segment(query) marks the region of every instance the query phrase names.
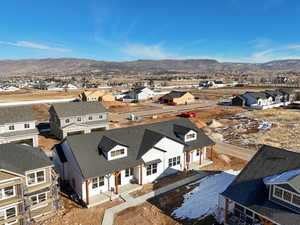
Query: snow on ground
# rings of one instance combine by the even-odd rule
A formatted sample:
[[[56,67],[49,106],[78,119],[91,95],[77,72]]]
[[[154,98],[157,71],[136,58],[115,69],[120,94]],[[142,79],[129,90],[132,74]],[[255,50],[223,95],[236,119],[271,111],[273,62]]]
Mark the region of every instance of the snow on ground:
[[[193,184],[198,184],[198,186],[188,193],[184,195],[184,200],[181,206],[172,212],[172,216],[183,219],[188,218],[192,219],[201,218],[214,213],[218,206],[219,194],[225,190],[239,173],[240,171],[228,170],[218,174],[209,176],[198,181]]]

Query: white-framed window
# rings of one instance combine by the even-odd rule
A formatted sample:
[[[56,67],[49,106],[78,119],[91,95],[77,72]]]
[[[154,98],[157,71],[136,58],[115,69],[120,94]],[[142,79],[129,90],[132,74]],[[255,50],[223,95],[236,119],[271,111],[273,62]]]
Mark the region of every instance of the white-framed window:
[[[24,124],[24,128],[28,129],[29,127],[30,129],[30,125],[31,124],[28,123]]]
[[[99,115],[99,119],[102,119],[103,117],[103,115]]]
[[[12,218],[16,216],[17,216],[17,207],[15,206],[11,206],[13,207],[9,207],[4,209],[0,209],[0,221],[1,221]]]
[[[157,173],[157,165],[159,164],[155,163],[154,164],[148,165],[146,168],[146,172],[147,176]]]
[[[292,205],[296,207],[300,208],[300,195],[294,193],[284,189],[275,185],[274,184],[273,193],[273,197],[280,200]]]
[[[69,123],[70,121],[71,120],[67,119],[66,118],[65,123]]]
[[[168,162],[168,166],[171,167],[175,166],[180,164],[180,156],[176,156],[178,157],[169,158]]]
[[[29,186],[31,186],[43,183],[46,181],[45,176],[45,170],[39,170],[41,171],[30,172],[32,173],[27,173],[26,178],[28,187]]]
[[[0,200],[1,200],[13,197],[16,195],[15,190],[15,186],[9,186],[11,187],[7,187],[0,189]]]
[[[196,134],[195,133],[191,133],[187,135],[186,136],[187,141],[188,140],[195,139],[196,138]]]
[[[15,129],[14,125],[9,125],[9,130],[15,130]]]
[[[134,168],[127,168],[125,171],[125,177],[128,177],[133,175],[134,173]]]
[[[89,115],[88,120],[92,120],[93,118],[94,117],[90,116]]]
[[[122,155],[126,154],[125,153],[125,149],[123,148],[121,149],[114,150],[110,152],[111,157],[116,157]]]
[[[104,186],[104,177],[96,177],[98,178],[93,178],[92,181],[92,189],[95,189],[99,187]]]
[[[77,121],[80,122],[81,121],[81,117],[77,117]]]
[[[39,194],[30,196],[31,202],[32,200],[32,205],[35,205],[39,203],[43,202],[47,200],[47,193],[41,193]]]

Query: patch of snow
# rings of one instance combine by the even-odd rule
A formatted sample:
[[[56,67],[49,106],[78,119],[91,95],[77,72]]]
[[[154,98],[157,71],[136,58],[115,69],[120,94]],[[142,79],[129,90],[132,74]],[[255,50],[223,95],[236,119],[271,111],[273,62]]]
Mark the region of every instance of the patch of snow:
[[[209,176],[193,183],[189,185],[198,184],[198,186],[188,193],[184,195],[184,200],[181,206],[172,212],[172,216],[183,219],[188,218],[192,219],[201,218],[213,214],[216,210],[218,206],[219,194],[225,190],[239,173],[240,171],[228,170],[218,174]]]
[[[289,180],[295,176],[299,175],[300,174],[300,170],[299,169],[297,170],[293,170],[289,171],[279,174],[267,177],[263,179],[263,180],[265,184],[269,184],[285,182]]]

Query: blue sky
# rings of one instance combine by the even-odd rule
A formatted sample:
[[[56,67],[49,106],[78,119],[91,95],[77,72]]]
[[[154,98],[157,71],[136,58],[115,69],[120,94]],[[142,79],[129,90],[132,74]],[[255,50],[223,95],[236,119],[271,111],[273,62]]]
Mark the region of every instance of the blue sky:
[[[288,59],[300,58],[300,0],[150,0],[43,0],[1,0],[0,11],[0,59],[46,58],[61,57],[72,57],[111,61],[124,61],[140,59],[156,59],[213,58],[220,61],[261,62],[280,59]]]

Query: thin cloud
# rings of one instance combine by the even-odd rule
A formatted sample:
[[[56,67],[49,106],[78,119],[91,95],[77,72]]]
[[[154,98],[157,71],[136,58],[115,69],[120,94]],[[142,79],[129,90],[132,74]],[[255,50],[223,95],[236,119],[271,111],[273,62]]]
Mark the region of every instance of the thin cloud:
[[[25,41],[11,42],[0,41],[0,44],[3,45],[14,46],[19,47],[30,48],[46,50],[53,51],[64,52],[68,52],[72,50],[65,48],[54,47],[37,43]]]
[[[142,59],[142,58],[147,59],[161,59],[172,58],[172,54],[169,53],[165,50],[159,45],[154,45],[134,44],[128,44],[127,46],[121,49],[123,53],[130,57]]]

